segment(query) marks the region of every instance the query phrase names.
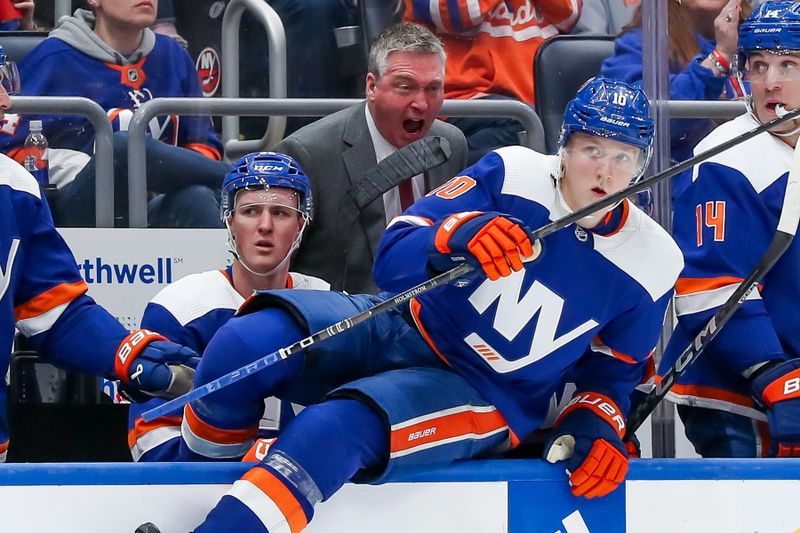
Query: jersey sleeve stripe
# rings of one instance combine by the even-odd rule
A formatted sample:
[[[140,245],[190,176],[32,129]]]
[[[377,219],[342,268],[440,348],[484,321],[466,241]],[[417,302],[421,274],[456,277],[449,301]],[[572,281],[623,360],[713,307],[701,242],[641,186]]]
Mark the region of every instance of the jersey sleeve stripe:
[[[151,430],[137,438],[134,435],[132,443],[131,442],[133,431],[129,432],[129,446],[134,462],[138,462],[143,455],[158,448],[166,443],[180,438],[180,421],[179,424],[160,427]]]
[[[678,317],[692,314],[719,307],[725,303],[735,291],[741,283],[737,282],[735,284],[723,286],[718,288],[700,292],[690,293],[683,295],[676,295],[675,300],[675,312]],[[752,291],[747,295],[746,300],[760,300],[761,296],[759,291]]]
[[[64,304],[72,301],[89,290],[85,281],[81,280],[71,283],[62,283],[38,295],[32,299],[16,307],[14,312],[17,322],[42,315]]]
[[[392,219],[388,225],[387,228],[399,223],[403,223],[414,226],[433,226],[433,221],[424,217],[415,216],[411,215],[400,215]]]
[[[132,448],[136,441],[138,439],[150,432],[163,427],[180,427],[183,418],[177,416],[164,417],[160,417],[150,422],[146,422],[141,418],[136,418],[133,428],[128,433],[128,445]]]
[[[279,533],[298,533],[306,527],[308,520],[300,503],[289,490],[270,472],[260,467],[255,467],[246,473],[240,480],[235,483],[228,495],[238,499],[256,515],[268,531]]]
[[[4,441],[6,442],[0,443],[0,463],[4,463],[6,460],[7,456],[7,452],[9,444],[9,441]]]

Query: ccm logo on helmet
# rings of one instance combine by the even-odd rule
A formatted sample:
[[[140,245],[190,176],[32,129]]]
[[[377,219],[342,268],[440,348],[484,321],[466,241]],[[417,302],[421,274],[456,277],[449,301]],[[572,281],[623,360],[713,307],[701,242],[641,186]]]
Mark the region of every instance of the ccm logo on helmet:
[[[282,165],[260,164],[253,164],[253,171],[264,172],[269,172],[274,171],[281,172],[286,168]]]
[[[603,116],[600,116],[600,121],[612,124],[618,126],[629,127],[631,123]]]

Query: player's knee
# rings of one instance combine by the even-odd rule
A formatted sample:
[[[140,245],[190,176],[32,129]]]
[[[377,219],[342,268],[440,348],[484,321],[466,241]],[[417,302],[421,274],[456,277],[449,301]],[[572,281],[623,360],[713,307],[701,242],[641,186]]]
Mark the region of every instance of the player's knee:
[[[279,437],[272,447],[264,463],[269,465],[270,456],[287,457],[301,466],[317,486],[324,499],[328,498],[346,482],[358,474],[365,474],[368,478],[372,472],[382,472],[388,460],[389,452],[389,430],[387,421],[375,410],[362,401],[351,399],[333,399],[304,409]],[[320,453],[319,442],[325,442],[324,453]],[[330,435],[336,435],[337,439],[331,439]]]
[[[303,329],[289,313],[279,308],[269,308],[255,313],[232,319],[215,334],[205,351],[195,374],[194,387],[203,386],[235,370],[243,367],[302,338],[304,334]],[[302,366],[302,355],[278,361],[248,378],[233,384],[203,399],[203,412],[211,414],[224,412],[226,417],[232,415],[241,425],[249,422],[251,418],[260,416],[264,398],[274,395],[281,386],[293,377]]]

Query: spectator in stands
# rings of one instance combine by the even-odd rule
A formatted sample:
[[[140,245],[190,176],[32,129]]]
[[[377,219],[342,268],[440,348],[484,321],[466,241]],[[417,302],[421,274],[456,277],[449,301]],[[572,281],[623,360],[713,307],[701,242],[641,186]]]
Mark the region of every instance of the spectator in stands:
[[[4,155],[0,156],[0,255],[3,267],[0,271],[0,374],[7,376],[15,332],[22,334],[45,360],[59,366],[122,380],[130,387],[170,398],[187,391],[194,373],[188,367],[196,366],[197,354],[150,331],[138,330],[129,334],[114,317],[87,295],[88,286],[81,276],[74,257],[54,226],[47,203],[43,201],[38,183],[22,166]],[[18,94],[19,84],[16,65],[7,59],[4,49],[0,45],[0,119],[11,105],[10,94]],[[5,462],[9,444],[8,418],[4,400],[0,406],[0,462]],[[0,383],[0,397],[7,398],[7,383],[4,378]]]
[[[291,254],[297,249],[311,217],[313,201],[308,179],[297,163],[289,157],[278,153],[262,152],[247,155],[238,161],[224,179],[222,187],[222,219],[228,230],[228,243],[235,260],[228,268],[186,276],[161,290],[146,307],[140,326],[159,332],[171,339],[202,354],[214,333],[227,322],[254,291],[286,288],[328,290],[329,284],[318,278],[288,271]],[[174,416],[160,417],[146,424],[141,418],[142,413],[162,403],[159,398],[131,406],[129,417],[129,443],[134,461],[167,461],[176,459],[180,438],[181,418]],[[259,440],[253,448],[263,454],[278,430],[294,417],[290,403],[271,398],[267,402],[260,426]]]
[[[39,29],[34,21],[35,0],[0,0],[0,31],[27,30],[34,30]]]
[[[637,8],[642,0],[591,0],[583,3],[581,15],[571,33],[575,35],[618,35],[631,21]]]
[[[531,105],[534,103],[534,85],[533,62],[536,52],[544,40],[559,33],[569,33],[580,15],[580,3],[572,0],[492,0],[480,3],[467,0],[405,0],[404,20],[427,24],[442,40],[448,55],[445,84],[445,97],[464,99],[480,98],[503,99],[516,99]],[[503,146],[519,144],[521,129],[520,123],[512,119],[496,118],[451,117],[448,121],[457,126],[466,134],[469,150],[468,163],[474,163],[488,151]]]
[[[145,102],[156,97],[201,96],[199,82],[191,59],[173,39],[154,34],[149,28],[155,20],[156,2],[136,0],[89,0],[90,11],[79,9],[70,17],[63,18],[57,28],[20,63],[21,76],[26,85],[23,94],[27,96],[83,96],[94,100],[106,110],[115,131],[125,131],[133,112]],[[217,192],[221,179],[228,167],[219,163],[222,148],[209,117],[169,116],[155,118],[149,125],[152,138],[148,143],[148,190],[159,195],[151,205],[150,225],[172,227],[219,227]],[[51,146],[50,159],[51,181],[59,187],[55,212],[58,225],[94,226],[94,165],[86,165],[94,148],[94,132],[87,118],[72,116],[43,116],[44,132]],[[127,139],[124,133],[115,136],[115,209],[118,225],[125,225],[127,216]],[[28,132],[28,121],[8,114],[2,126],[0,146],[12,156],[21,154],[20,148]]]
[[[752,10],[743,0],[668,0],[668,19],[670,100],[714,100],[742,97],[742,90],[731,71],[732,62],[737,44],[737,34],[739,23]],[[603,63],[601,72],[604,76],[629,82],[641,82],[643,75],[642,50],[642,6],[637,9],[632,21],[616,41],[615,54]],[[670,124],[672,159],[677,162],[689,158],[696,143],[715,126],[711,119],[675,119]]]
[[[466,142],[462,133],[454,126],[435,120],[443,101],[445,53],[438,38],[419,24],[404,23],[390,27],[379,36],[372,48],[366,80],[366,101],[324,118],[297,131],[276,146],[276,150],[291,156],[307,171],[315,198],[314,221],[294,264],[301,271],[324,278],[335,288],[355,292],[376,292],[370,273],[378,241],[387,223],[413,201],[446,181],[466,166]],[[363,175],[379,161],[396,150],[427,136],[444,136],[449,142],[453,154],[446,163],[384,192],[382,200],[375,201],[360,212],[354,227],[338,228],[338,221],[344,198],[353,193]],[[348,250],[343,264],[333,263],[332,258],[340,247]]]
[[[797,308],[800,295],[797,272],[800,250],[795,240],[713,340],[670,391],[689,438],[698,453],[706,457],[800,456],[800,323]],[[659,368],[662,373],[672,366],[695,337],[706,328],[712,317],[756,266],[770,247],[783,210],[796,207],[783,204],[785,193],[800,132],[800,125],[795,119],[757,136],[687,171],[689,185],[674,201],[673,232],[687,260],[676,287],[675,308],[678,321]],[[739,27],[739,68],[749,88],[748,112],[718,127],[698,144],[696,151],[701,152],[721,144],[781,115],[781,106],[786,112],[800,109],[800,3],[791,1],[766,1]]]

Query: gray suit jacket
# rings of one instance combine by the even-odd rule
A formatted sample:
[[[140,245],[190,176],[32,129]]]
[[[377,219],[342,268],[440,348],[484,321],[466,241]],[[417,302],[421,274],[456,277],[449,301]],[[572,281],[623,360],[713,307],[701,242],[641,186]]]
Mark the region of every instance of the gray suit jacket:
[[[332,289],[345,290],[351,293],[374,293],[378,290],[372,279],[371,271],[380,237],[387,223],[382,198],[378,198],[360,212],[348,236],[343,239],[336,232],[341,208],[349,191],[377,163],[365,116],[365,103],[360,103],[314,122],[293,133],[276,146],[274,150],[291,156],[299,163],[310,179],[314,203],[314,221],[304,235],[302,244],[292,261],[292,270],[320,277],[331,283]],[[426,190],[430,190],[442,184],[466,167],[466,140],[460,130],[455,126],[436,120],[428,134],[442,136],[449,141],[452,153],[448,161],[425,174]],[[337,242],[347,242],[346,254],[334,248]],[[336,258],[346,256],[346,261]]]

